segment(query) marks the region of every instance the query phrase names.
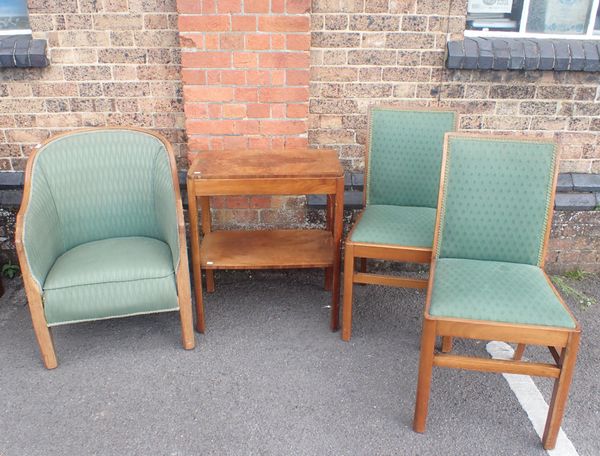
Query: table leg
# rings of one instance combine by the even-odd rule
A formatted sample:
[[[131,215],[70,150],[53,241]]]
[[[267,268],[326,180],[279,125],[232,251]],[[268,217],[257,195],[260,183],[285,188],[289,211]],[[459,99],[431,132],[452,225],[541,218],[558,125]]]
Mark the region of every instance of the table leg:
[[[205,329],[204,312],[203,306],[201,272],[199,235],[198,224],[198,211],[196,197],[193,193],[194,182],[188,180],[187,186],[188,190],[188,210],[190,222],[190,230],[193,272],[194,290],[195,295],[197,319],[196,320],[196,327],[197,331],[203,333]]]
[[[332,331],[336,331],[339,326],[339,305],[340,293],[341,243],[343,227],[344,190],[344,176],[337,178],[335,200],[335,206],[333,222],[334,258],[332,272],[333,276],[332,285],[332,295],[331,318],[330,326]]]
[[[201,209],[202,225],[202,230],[204,235],[211,232],[212,227],[211,226],[210,198],[209,196],[204,196],[200,198]],[[215,291],[214,275],[214,271],[211,269],[205,269],[206,280],[206,284],[207,292],[212,293]]]
[[[333,220],[334,214],[335,200],[333,195],[327,195],[326,218],[326,230],[331,231],[334,235],[333,228]],[[332,268],[330,267],[325,269],[324,288],[327,292],[332,290]]]

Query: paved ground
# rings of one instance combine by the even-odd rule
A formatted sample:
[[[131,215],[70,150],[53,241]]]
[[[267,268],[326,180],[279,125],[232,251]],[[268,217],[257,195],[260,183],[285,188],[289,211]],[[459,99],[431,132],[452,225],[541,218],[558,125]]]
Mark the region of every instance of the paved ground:
[[[23,291],[13,281],[0,303],[0,451],[3,456],[68,455],[529,455],[546,455],[527,417],[502,376],[441,369],[435,370],[427,434],[419,435],[411,431],[423,297],[421,291],[357,286],[354,336],[349,344],[328,330],[328,294],[322,290],[322,276],[316,272],[223,273],[218,277],[217,290],[206,302],[207,334],[197,336],[198,348],[190,353],[180,348],[177,314],[166,314],[60,327],[54,333],[60,365],[55,371],[45,371],[40,362]],[[600,399],[598,376],[600,353],[600,304],[585,311],[573,306],[585,332],[577,371],[563,427],[581,455],[599,455]],[[592,276],[576,286],[600,297],[600,278]],[[485,343],[457,343],[458,350],[485,355]],[[550,390],[549,382],[537,382],[546,398]]]

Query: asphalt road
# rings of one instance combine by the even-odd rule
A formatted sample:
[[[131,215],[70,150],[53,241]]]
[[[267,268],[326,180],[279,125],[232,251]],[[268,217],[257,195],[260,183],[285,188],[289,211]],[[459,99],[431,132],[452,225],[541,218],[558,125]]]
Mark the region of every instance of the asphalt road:
[[[197,348],[190,352],[181,349],[178,316],[173,313],[59,327],[53,333],[60,365],[53,372],[42,368],[23,291],[13,280],[0,301],[0,453],[4,456],[73,455],[546,455],[524,411],[502,376],[435,368],[427,432],[422,435],[411,431],[424,292],[369,286],[355,288],[354,332],[350,344],[328,330],[329,294],[322,289],[322,276],[320,272],[285,271],[279,272],[222,272],[217,277],[217,291],[206,299],[207,334],[197,336]],[[584,329],[582,348],[563,427],[580,455],[600,455],[600,381],[600,303],[585,311],[573,306]],[[485,342],[456,342],[458,351],[486,356]],[[600,298],[600,279],[593,276],[576,285]],[[542,393],[548,398],[551,383],[537,380]],[[527,350],[527,358],[538,353],[538,349]]]

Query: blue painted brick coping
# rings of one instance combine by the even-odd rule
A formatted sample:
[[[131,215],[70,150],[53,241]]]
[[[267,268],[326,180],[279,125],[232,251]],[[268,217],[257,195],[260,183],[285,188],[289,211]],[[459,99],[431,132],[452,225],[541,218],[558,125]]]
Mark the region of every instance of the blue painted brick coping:
[[[600,174],[563,173],[558,176],[555,210],[562,211],[585,211],[594,210],[600,206]],[[0,172],[0,208],[16,208],[20,206],[24,179],[24,172]],[[352,210],[361,209],[363,205],[364,174],[360,173],[347,173],[345,177],[345,191],[344,195],[345,209]],[[326,205],[326,197],[322,195],[308,195],[308,208],[313,209],[324,209]],[[187,206],[187,196],[185,191],[186,179],[186,171],[179,171],[179,179],[184,205]]]
[[[560,39],[506,38],[466,37],[462,40],[452,41],[447,42],[447,51],[446,66],[450,69],[481,70],[531,70],[577,71],[594,72],[600,71],[600,44],[596,41],[581,41]]]
[[[28,35],[16,35],[14,36],[0,36],[0,68],[41,68],[46,67],[49,63],[46,53],[47,44],[45,39],[34,39]]]

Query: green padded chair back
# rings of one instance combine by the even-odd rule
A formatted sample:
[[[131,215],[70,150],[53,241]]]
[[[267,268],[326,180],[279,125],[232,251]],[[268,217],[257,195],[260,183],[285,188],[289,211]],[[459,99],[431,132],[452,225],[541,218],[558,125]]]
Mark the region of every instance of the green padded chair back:
[[[41,286],[52,263],[59,255],[76,246],[88,242],[116,237],[143,236],[159,239],[168,243],[173,248],[178,242],[175,196],[169,158],[164,143],[153,135],[138,131],[123,129],[100,129],[77,132],[59,137],[49,142],[38,151],[32,168],[29,207],[24,222],[24,243],[33,276]],[[178,261],[179,251],[172,252],[175,265]]]
[[[447,135],[446,157],[442,179],[442,199],[438,209],[440,221],[436,228],[438,236],[434,254],[436,258],[462,258],[527,264],[541,266],[548,220],[552,213],[551,208],[557,161],[556,146],[550,141],[503,138],[489,138],[460,135]]]
[[[370,112],[368,145],[366,200],[368,204],[426,207],[436,208],[439,188],[439,182],[444,134],[455,129],[456,124],[455,113],[446,111],[401,110],[393,107],[373,107]]]

